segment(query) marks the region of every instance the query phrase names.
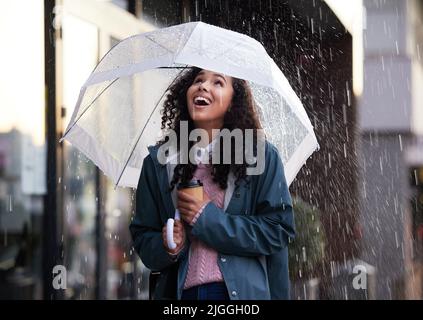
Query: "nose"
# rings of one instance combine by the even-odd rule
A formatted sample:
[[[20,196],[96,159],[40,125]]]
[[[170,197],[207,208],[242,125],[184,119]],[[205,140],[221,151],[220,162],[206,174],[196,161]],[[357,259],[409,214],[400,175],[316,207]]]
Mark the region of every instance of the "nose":
[[[208,81],[203,81],[205,82],[201,82],[199,87],[199,91],[200,90],[208,91],[208,86],[207,86],[204,84]]]

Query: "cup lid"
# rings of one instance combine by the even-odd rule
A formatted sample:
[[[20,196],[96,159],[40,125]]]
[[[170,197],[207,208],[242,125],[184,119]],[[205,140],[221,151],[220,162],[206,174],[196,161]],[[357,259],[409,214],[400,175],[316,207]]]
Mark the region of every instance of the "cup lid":
[[[180,189],[188,188],[192,188],[196,187],[203,186],[203,183],[199,180],[192,180],[185,183],[179,183],[177,187],[178,191]]]

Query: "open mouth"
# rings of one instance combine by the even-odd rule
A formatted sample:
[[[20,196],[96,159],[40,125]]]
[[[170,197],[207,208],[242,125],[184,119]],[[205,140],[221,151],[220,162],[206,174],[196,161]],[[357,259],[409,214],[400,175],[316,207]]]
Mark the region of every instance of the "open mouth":
[[[199,96],[194,98],[194,103],[196,106],[200,106],[202,107],[207,106],[211,104],[211,101],[209,99],[202,97]]]

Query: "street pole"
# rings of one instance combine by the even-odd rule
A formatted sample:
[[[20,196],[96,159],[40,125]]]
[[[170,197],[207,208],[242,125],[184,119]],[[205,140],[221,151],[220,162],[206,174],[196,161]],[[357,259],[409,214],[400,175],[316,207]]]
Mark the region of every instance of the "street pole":
[[[44,206],[43,225],[42,232],[43,236],[42,241],[42,252],[43,298],[47,300],[59,299],[61,295],[61,290],[55,290],[53,287],[53,270],[54,266],[61,264],[58,239],[57,186],[57,153],[58,147],[56,113],[56,56],[55,41],[56,35],[56,31],[53,24],[55,16],[54,9],[56,2],[55,0],[44,0],[44,39],[45,61],[45,110],[47,157],[46,165],[47,185],[47,193],[44,197]]]

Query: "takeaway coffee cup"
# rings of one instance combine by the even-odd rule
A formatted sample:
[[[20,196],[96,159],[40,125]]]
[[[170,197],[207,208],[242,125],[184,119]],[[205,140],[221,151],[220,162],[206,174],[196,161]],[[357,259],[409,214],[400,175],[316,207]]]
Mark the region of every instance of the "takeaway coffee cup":
[[[179,183],[176,190],[181,190],[197,198],[198,199],[203,200],[203,185],[200,180],[192,180],[185,183]],[[173,236],[174,224],[174,220],[180,220],[180,214],[178,208],[175,211],[175,219],[169,218],[167,221],[167,232],[166,236],[168,245],[171,250],[175,249],[177,245],[174,241]]]
[[[195,197],[200,200],[203,200],[203,185],[200,180],[193,180],[186,183],[179,183],[177,189],[189,194]]]

